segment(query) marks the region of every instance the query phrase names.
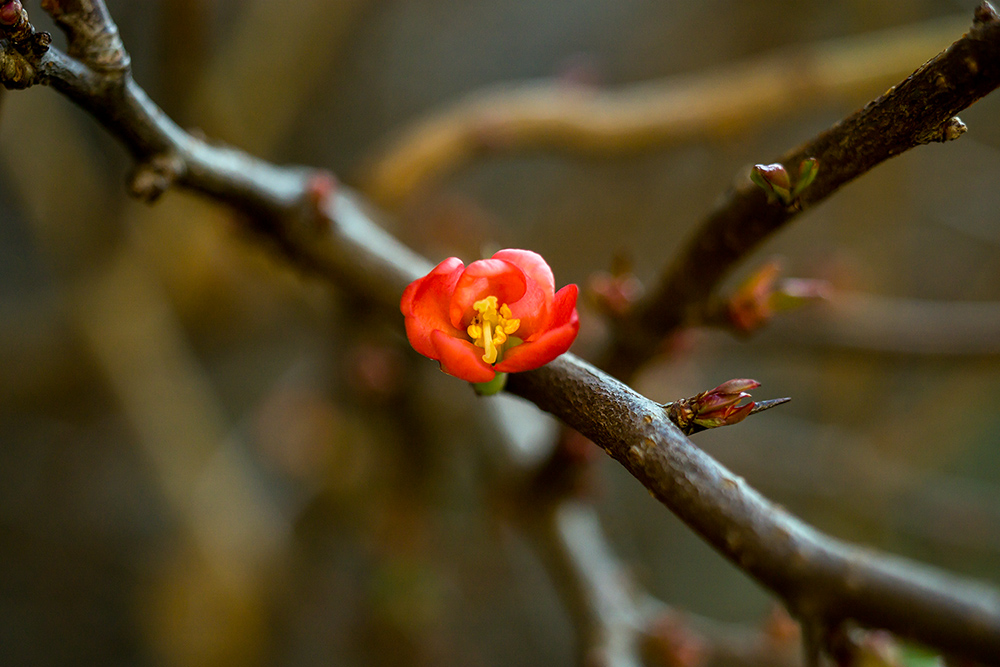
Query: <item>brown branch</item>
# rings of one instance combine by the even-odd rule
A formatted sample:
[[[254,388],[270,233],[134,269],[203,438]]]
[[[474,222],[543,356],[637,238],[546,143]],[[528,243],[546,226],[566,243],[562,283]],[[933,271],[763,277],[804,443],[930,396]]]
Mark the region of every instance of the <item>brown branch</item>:
[[[366,169],[364,191],[381,205],[396,208],[415,192],[481,155],[547,150],[586,155],[616,155],[663,149],[671,145],[734,132],[759,122],[787,116],[792,110],[837,98],[858,98],[889,85],[912,70],[912,65],[943,47],[965,23],[948,19],[821,43],[785,48],[764,56],[704,71],[607,90],[579,86],[555,80],[505,85],[473,93],[461,101],[433,112],[400,133]]]
[[[110,17],[103,0],[42,0],[42,8],[49,13],[68,39],[68,54],[96,71],[105,73],[126,72],[130,65],[130,59],[121,41],[117,27]]]
[[[619,461],[659,499],[720,552],[783,599],[800,617],[832,623],[849,617],[869,626],[885,628],[958,655],[993,663],[1000,654],[1000,595],[991,590],[905,561],[862,550],[824,536],[773,505],[687,440],[657,405],[568,353],[542,369],[510,377],[510,388],[584,433]],[[157,169],[163,177],[157,188],[176,184],[207,195],[255,216],[254,228],[274,241],[295,264],[317,273],[392,312],[405,285],[430,267],[428,263],[381,230],[356,197],[342,189],[334,193],[330,178],[305,168],[279,168],[229,148],[210,145],[183,132],[134,85],[127,71],[101,74],[51,48],[37,63],[35,83],[50,83],[98,118],[145,165],[157,158],[169,166]],[[982,22],[964,42],[975,55],[986,37],[1000,33],[1000,21]],[[749,227],[756,231],[787,218],[786,211]],[[980,72],[1000,69],[996,60],[980,64]],[[870,156],[886,152],[870,148],[859,153]],[[750,200],[763,207],[762,193]],[[832,180],[818,190],[829,191]],[[3,58],[15,57],[8,48]]]
[[[564,500],[560,502],[547,503],[540,509],[521,508],[517,526],[532,539],[537,551],[545,562],[577,630],[580,647],[578,664],[623,667],[642,664],[639,658],[640,637],[648,619],[624,568],[611,551],[603,535],[597,513],[589,503],[576,500]]]
[[[732,562],[782,598],[796,614],[830,623],[850,618],[868,626],[884,628],[955,654],[995,663],[1000,655],[1000,593],[912,563],[856,547],[821,534],[770,502],[686,439],[666,416],[660,406],[569,353],[539,370],[510,376],[508,389],[552,413],[600,445],[684,522]]]
[[[655,342],[679,327],[698,320],[701,311],[728,272],[761,243],[804,211],[818,204],[847,183],[890,158],[922,144],[953,139],[965,129],[955,115],[1000,86],[1000,17],[986,1],[976,11],[974,26],[968,33],[897,86],[807,143],[787,153],[777,161],[794,173],[803,159],[810,157],[819,159],[819,174],[793,207],[769,201],[768,197],[744,175],[702,224],[666,272],[658,287],[636,307],[632,317],[622,324],[608,366],[618,377],[628,377],[657,350]]]

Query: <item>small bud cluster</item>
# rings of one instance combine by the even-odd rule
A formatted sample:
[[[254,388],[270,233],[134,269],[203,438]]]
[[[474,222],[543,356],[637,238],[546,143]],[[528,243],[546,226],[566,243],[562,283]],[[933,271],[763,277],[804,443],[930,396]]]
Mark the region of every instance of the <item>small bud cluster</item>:
[[[701,430],[736,424],[745,419],[754,409],[756,403],[752,401],[744,405],[738,405],[742,400],[750,397],[748,390],[761,386],[758,381],[750,379],[734,379],[723,383],[711,390],[700,393],[693,397],[676,401],[662,406],[667,410],[668,416],[685,434],[690,434]]]
[[[7,38],[17,51],[26,55],[40,56],[46,52],[51,43],[51,35],[46,32],[36,32],[34,28],[29,21],[27,13],[20,0],[9,0],[0,3],[0,36]],[[9,87],[21,87],[28,84],[22,81],[28,70],[20,73],[20,78],[10,76],[16,72],[4,72],[5,84]]]
[[[793,187],[789,174],[784,166],[779,163],[767,165],[757,164],[751,169],[750,177],[753,183],[757,185],[767,193],[769,200],[778,202],[787,207],[797,207],[799,198],[804,191],[813,183],[818,173],[819,163],[816,158],[807,158],[800,163],[798,177]]]

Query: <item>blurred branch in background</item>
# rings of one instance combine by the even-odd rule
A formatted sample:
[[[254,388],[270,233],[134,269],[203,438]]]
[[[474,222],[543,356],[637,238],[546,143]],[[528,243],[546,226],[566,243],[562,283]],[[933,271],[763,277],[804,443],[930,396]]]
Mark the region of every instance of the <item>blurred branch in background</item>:
[[[362,175],[363,191],[379,204],[397,210],[410,197],[480,156],[529,151],[556,151],[569,154],[610,156],[663,150],[676,144],[732,135],[757,124],[772,123],[800,110],[839,99],[862,101],[911,72],[914,65],[946,46],[967,27],[967,17],[962,16],[826,42],[786,48],[760,58],[654,82],[636,83],[613,90],[557,79],[528,84],[511,84],[476,93],[405,128],[371,162]]]
[[[256,0],[239,18],[214,54],[207,71],[187,72],[188,85],[193,80],[197,82],[186,112],[202,131],[220,140],[240,146],[251,153],[265,156],[274,153],[286,137],[296,118],[342,53],[344,44],[359,15],[370,4],[370,0],[275,2]],[[280,82],[279,85],[262,85],[262,82]]]
[[[805,312],[785,326],[783,335],[789,335],[807,345],[906,355],[960,356],[991,356],[1000,354],[1000,303],[982,302],[947,302],[908,298],[897,298],[853,292],[832,291],[827,305],[812,312]]]

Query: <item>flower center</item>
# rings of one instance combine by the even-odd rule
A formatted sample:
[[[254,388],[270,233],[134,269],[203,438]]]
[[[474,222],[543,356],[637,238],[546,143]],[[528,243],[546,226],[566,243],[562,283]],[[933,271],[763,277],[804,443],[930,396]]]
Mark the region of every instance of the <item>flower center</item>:
[[[501,304],[498,310],[498,299],[494,296],[489,296],[474,303],[473,307],[477,313],[467,328],[467,333],[472,339],[474,344],[484,350],[483,361],[490,364],[495,364],[501,355],[502,347],[507,340],[509,335],[515,333],[520,325],[520,319],[512,319],[512,313],[507,304]]]

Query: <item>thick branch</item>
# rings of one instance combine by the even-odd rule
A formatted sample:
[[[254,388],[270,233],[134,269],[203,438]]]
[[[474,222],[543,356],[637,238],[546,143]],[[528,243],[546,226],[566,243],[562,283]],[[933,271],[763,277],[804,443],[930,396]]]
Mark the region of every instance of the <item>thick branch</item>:
[[[804,211],[820,203],[844,185],[888,159],[922,144],[954,138],[961,130],[955,115],[1000,85],[1000,18],[985,1],[976,12],[976,22],[967,34],[878,99],[805,144],[778,159],[793,173],[807,156],[819,159],[819,176],[802,194],[797,206],[787,207],[772,201],[744,175],[699,228],[666,273],[659,286],[637,308],[632,319],[623,326],[617,348],[611,355],[616,376],[627,377],[657,348],[652,342],[688,323],[695,322],[706,302],[730,270],[768,237]]]
[[[510,376],[508,389],[555,415],[600,445],[660,500],[723,555],[785,600],[794,613],[831,622],[852,618],[865,625],[883,628],[957,654],[995,663],[1000,655],[1000,594],[906,561],[861,549],[823,535],[774,505],[684,437],[657,405],[589,364],[567,354],[539,370]]]

